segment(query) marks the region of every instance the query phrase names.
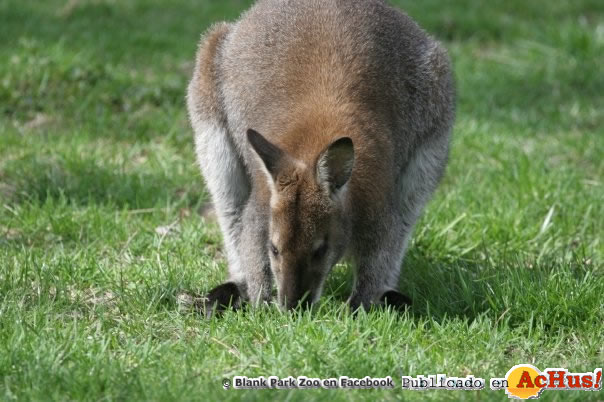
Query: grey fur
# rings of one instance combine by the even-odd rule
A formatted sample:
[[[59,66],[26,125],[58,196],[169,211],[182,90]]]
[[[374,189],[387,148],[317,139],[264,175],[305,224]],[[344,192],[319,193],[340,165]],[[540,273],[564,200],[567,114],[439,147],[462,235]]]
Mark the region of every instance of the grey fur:
[[[251,127],[276,142],[293,115],[301,110],[303,100],[313,96],[330,98],[334,104],[353,105],[358,126],[362,132],[355,137],[355,170],[339,201],[341,234],[338,250],[333,252],[314,289],[313,300],[319,297],[324,278],[345,251],[353,256],[356,266],[355,286],[349,301],[354,308],[378,303],[384,293],[397,288],[401,264],[414,225],[442,176],[448,158],[449,140],[454,118],[454,93],[450,63],[445,50],[406,15],[380,0],[260,0],[235,23],[215,25],[202,37],[194,74],[188,89],[187,106],[194,132],[198,161],[213,201],[224,237],[231,281],[238,285],[247,299],[255,303],[270,300],[274,276],[266,246],[269,241],[270,206],[261,195],[258,172],[266,172],[262,162],[247,139],[246,133]]]

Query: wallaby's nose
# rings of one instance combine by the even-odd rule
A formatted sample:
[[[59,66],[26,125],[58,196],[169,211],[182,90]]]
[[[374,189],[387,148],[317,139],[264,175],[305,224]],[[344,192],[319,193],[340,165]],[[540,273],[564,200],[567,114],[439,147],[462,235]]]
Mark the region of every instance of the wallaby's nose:
[[[286,310],[291,310],[299,307],[304,308],[308,308],[312,299],[310,290],[311,286],[308,282],[308,278],[304,274],[306,267],[303,262],[297,262],[296,264],[292,264],[295,268],[287,271],[282,280],[280,288],[280,294],[279,299],[281,307]]]

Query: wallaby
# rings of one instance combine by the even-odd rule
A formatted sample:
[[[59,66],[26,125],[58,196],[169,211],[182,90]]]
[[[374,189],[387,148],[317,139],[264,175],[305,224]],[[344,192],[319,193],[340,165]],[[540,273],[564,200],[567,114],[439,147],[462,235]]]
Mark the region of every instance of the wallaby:
[[[409,17],[381,0],[260,0],[235,23],[216,23],[202,36],[187,96],[187,107],[194,131],[197,157],[223,234],[229,270],[229,281],[208,293],[209,314],[244,301],[255,304],[271,300],[274,281],[280,306],[287,309],[317,301],[330,269],[346,254],[356,266],[352,293],[348,301],[353,310],[388,303],[398,306],[410,301],[397,290],[401,264],[414,224],[442,175],[447,161],[454,114],[454,89],[448,53]]]

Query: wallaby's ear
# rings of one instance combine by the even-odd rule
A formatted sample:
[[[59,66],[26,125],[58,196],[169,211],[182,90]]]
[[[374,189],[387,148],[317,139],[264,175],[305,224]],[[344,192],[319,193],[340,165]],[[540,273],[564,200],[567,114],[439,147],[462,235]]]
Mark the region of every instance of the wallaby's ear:
[[[352,173],[354,162],[354,149],[352,140],[348,137],[343,137],[330,144],[319,156],[316,167],[317,177],[319,184],[327,186],[332,193],[344,186],[350,178]]]
[[[280,163],[285,155],[284,151],[283,151],[275,145],[270,142],[259,133],[252,129],[248,129],[247,134],[248,141],[254,150],[262,160],[267,170],[273,178],[276,178],[277,170]]]

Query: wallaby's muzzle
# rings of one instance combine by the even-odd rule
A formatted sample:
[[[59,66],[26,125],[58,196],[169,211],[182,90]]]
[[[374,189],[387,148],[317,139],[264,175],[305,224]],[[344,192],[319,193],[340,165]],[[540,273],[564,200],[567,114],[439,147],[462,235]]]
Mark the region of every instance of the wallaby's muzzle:
[[[305,271],[302,269],[297,269],[288,275],[285,275],[280,284],[279,289],[279,303],[281,308],[289,310],[299,307],[304,308],[309,308],[313,302],[312,281],[310,281],[301,274]]]

